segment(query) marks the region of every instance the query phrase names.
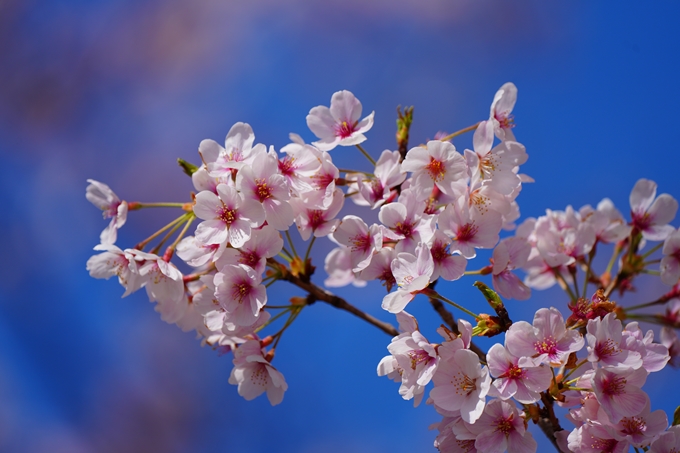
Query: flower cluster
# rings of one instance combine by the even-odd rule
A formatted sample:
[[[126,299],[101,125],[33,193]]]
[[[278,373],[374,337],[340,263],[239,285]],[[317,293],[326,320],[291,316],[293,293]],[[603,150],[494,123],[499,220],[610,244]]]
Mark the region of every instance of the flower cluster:
[[[248,401],[264,393],[273,405],[281,403],[288,383],[272,363],[278,343],[301,310],[319,300],[352,313],[393,336],[388,355],[379,362],[377,372],[399,383],[399,395],[419,405],[432,385],[426,400],[443,416],[434,446],[444,452],[533,452],[538,445],[526,427],[535,422],[561,450],[579,453],[624,451],[631,446],[661,452],[677,448],[680,436],[661,411],[651,411],[651,402],[642,387],[649,373],[659,371],[680,354],[680,341],[672,328],[680,327],[680,232],[670,226],[679,205],[669,194],[656,195],[656,183],[641,178],[630,194],[631,220],[627,221],[608,199],[575,211],[571,206],[515,225],[520,216],[517,197],[531,178],[519,172],[528,157],[524,146],[515,139],[512,113],[517,97],[517,87],[507,82],[493,97],[489,117],[468,128],[412,148],[406,145],[413,109],[400,113],[397,149],[384,149],[376,162],[362,146],[373,123],[374,113],[362,118],[362,105],[350,91],[335,92],[329,106],[312,107],[305,121],[318,140],[308,145],[295,133],[280,150],[257,143],[250,124],[237,123],[230,128],[223,145],[209,139],[199,144],[200,166],[179,161],[196,189],[188,203],[149,203],[121,201],[107,185],[90,179],[85,196],[111,219],[86,267],[95,279],[117,276],[126,296],[144,287],[163,320],[198,334],[204,343],[222,352],[233,352],[234,367],[229,380]],[[310,281],[315,269],[309,256],[315,240],[326,236],[337,245],[325,258],[326,287],[361,286],[377,280],[387,288],[381,307],[396,316],[400,330],[365,313]],[[116,247],[117,230],[125,224],[128,211],[163,206],[182,209],[181,216],[131,248]],[[527,300],[533,290],[547,289],[557,283],[567,292],[571,315],[565,320],[558,308],[540,308],[531,323],[511,320],[503,299]],[[453,281],[472,275],[490,276],[492,288],[475,282],[496,314],[475,313],[434,290],[438,279]],[[613,291],[629,292],[637,275],[655,273],[672,289],[658,300],[626,309],[609,299]],[[442,341],[431,343],[405,308],[420,294],[431,299],[447,325],[437,329]],[[372,165],[370,171],[337,168],[330,154],[337,146],[356,147]],[[637,319],[662,323],[661,343],[654,343],[654,333],[640,330],[631,310],[667,304],[665,316],[637,315]],[[269,303],[267,287],[285,280],[304,291],[285,305]],[[368,225],[360,215],[340,215],[346,199],[376,212],[379,222]],[[599,245],[615,249],[606,271],[597,274],[592,263]],[[474,335],[492,336],[504,332],[506,341],[484,352],[473,343]],[[475,271],[466,270],[479,249],[491,250],[491,262]],[[552,406],[565,406],[574,429],[561,428]],[[473,130],[472,149],[458,150],[450,140]],[[306,253],[298,254],[289,231],[294,226],[308,246]],[[454,322],[444,303],[472,317]],[[286,316],[283,326],[267,336],[261,333]],[[659,260],[648,258],[662,247]],[[515,232],[501,240],[502,230]],[[658,243],[642,253],[648,242]]]

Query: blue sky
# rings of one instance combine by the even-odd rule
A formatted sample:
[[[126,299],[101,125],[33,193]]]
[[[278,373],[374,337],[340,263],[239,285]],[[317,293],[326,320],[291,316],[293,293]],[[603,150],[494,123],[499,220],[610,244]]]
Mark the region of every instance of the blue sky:
[[[326,452],[427,451],[435,436],[426,428],[439,418],[430,406],[414,409],[397,395],[397,385],[374,373],[390,339],[383,333],[321,303],[306,309],[283,339],[276,360],[290,387],[281,406],[271,408],[265,399],[244,402],[227,382],[232,361],[198,345],[191,335],[161,321],[142,292],[122,300],[118,284],[90,279],[84,266],[105,224],[84,196],[87,177],[103,181],[128,200],[184,201],[192,187],[174,163],[177,157],[197,162],[197,145],[205,137],[222,141],[233,122],[250,122],[260,143],[283,147],[290,131],[312,140],[304,119],[311,106],[327,105],[333,92],[348,88],[377,116],[365,147],[375,154],[394,145],[395,106],[415,105],[412,142],[423,142],[440,130],[451,132],[485,118],[496,89],[509,80],[519,88],[515,134],[531,156],[521,171],[535,177],[518,198],[523,218],[609,198],[626,214],[629,193],[638,178],[654,179],[662,191],[680,197],[676,143],[680,91],[677,87],[680,46],[678,3],[595,2],[389,1],[250,1],[76,1],[33,3],[14,0],[0,6],[0,177],[5,213],[0,220],[4,247],[0,293],[0,452],[143,452]],[[129,247],[164,223],[171,213],[139,213],[121,231],[119,243]],[[509,307],[513,319],[528,319],[542,305],[564,307],[566,300],[559,291],[548,290]],[[671,411],[680,402],[666,396],[666,385],[678,377],[670,368],[647,380],[653,408]],[[383,289],[371,284],[366,290],[340,289],[339,293],[370,313],[391,320],[379,307]],[[477,304],[479,299],[466,279],[446,287],[453,299]],[[433,342],[438,323],[424,300],[413,309]],[[650,301],[663,290],[645,280],[630,301]],[[336,150],[332,158],[342,168],[361,162],[357,151]],[[283,301],[295,292],[283,283],[275,295]],[[320,264],[330,245],[322,242],[313,258]],[[470,136],[454,142],[460,150],[470,145]]]

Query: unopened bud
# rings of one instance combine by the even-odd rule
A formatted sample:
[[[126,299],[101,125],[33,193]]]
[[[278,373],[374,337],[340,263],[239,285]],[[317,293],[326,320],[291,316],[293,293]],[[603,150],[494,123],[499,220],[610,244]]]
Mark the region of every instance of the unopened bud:
[[[199,168],[199,167],[184,160],[178,157],[177,161],[179,165],[182,169],[188,176],[192,176]]]

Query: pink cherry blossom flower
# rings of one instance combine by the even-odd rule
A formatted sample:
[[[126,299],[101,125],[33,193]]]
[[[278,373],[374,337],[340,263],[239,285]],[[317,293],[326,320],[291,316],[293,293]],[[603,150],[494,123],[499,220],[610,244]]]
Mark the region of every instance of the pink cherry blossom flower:
[[[205,220],[198,225],[195,234],[196,238],[204,244],[230,244],[234,247],[240,247],[249,239],[252,228],[260,226],[265,218],[265,212],[260,203],[255,200],[243,198],[235,189],[224,184],[219,184],[217,188],[218,195],[208,191],[203,191],[196,195],[196,202],[193,209],[197,217]]]
[[[401,195],[398,202],[391,203],[384,205],[380,208],[379,217],[380,222],[388,228],[391,232],[385,230],[385,237],[394,240],[398,240],[397,251],[401,251],[413,253],[417,245],[422,242],[428,242],[434,234],[436,221],[436,216],[432,215],[427,215],[423,213],[426,205],[425,201],[417,198],[417,194],[411,190],[404,190]]]
[[[626,441],[617,440],[606,426],[599,425],[586,424],[573,430],[568,437],[568,445],[569,451],[576,453],[627,453],[631,445]]]
[[[631,209],[632,225],[640,231],[645,239],[655,241],[660,241],[665,239],[673,232],[674,228],[667,224],[674,219],[678,209],[678,202],[671,196],[667,194],[662,194],[656,197],[657,184],[651,180],[641,179],[637,181],[630,195],[630,203]]]
[[[252,164],[258,156],[266,153],[266,147],[262,144],[253,146],[254,138],[254,134],[250,125],[246,123],[237,122],[230,129],[226,137],[224,148],[216,142],[208,139],[201,142],[199,146],[199,153],[207,167],[210,176],[220,178],[231,176],[233,172],[245,164]]]
[[[668,426],[668,420],[664,410],[658,410],[651,413],[649,402],[642,411],[638,415],[624,417],[617,423],[612,426],[612,431],[615,438],[619,440],[626,441],[636,447],[640,448],[648,445],[661,435],[665,431]]]
[[[240,265],[226,265],[214,276],[215,296],[227,315],[226,320],[240,326],[251,326],[257,321],[262,309],[267,301],[266,289],[261,283],[261,278],[250,266]]]
[[[357,189],[362,198],[355,199],[356,204],[370,206],[373,210],[379,206],[393,194],[392,188],[404,182],[406,177],[406,173],[400,164],[400,155],[398,151],[394,151],[384,150],[376,164],[374,172],[374,177],[368,177],[360,173],[357,180]]]
[[[372,128],[374,112],[360,121],[362,106],[358,99],[349,91],[343,90],[333,94],[330,107],[320,106],[312,108],[306,118],[308,127],[320,140],[313,144],[322,151],[329,151],[338,146],[350,146],[359,144],[367,139],[363,134]]]
[[[622,348],[621,345],[623,327],[621,321],[617,319],[615,313],[609,313],[601,319],[599,318],[588,320],[586,338],[588,342],[588,360],[591,362],[599,362],[602,366],[609,367],[616,367],[622,369],[632,368],[636,369],[641,367],[643,362],[640,353]]]
[[[454,242],[450,246],[452,251],[459,251],[464,258],[473,259],[476,255],[475,248],[492,248],[497,244],[502,223],[501,215],[494,211],[490,211],[485,214],[481,214],[475,209],[471,209],[467,203],[466,197],[460,197],[455,203],[449,204],[439,216],[438,223],[440,230],[452,237]]]
[[[258,340],[249,340],[234,350],[234,368],[229,378],[229,384],[238,385],[238,393],[248,401],[252,400],[266,391],[268,400],[272,406],[279,404],[282,400],[285,392],[288,387],[282,374],[267,361]]]
[[[435,185],[445,194],[451,196],[458,196],[464,191],[467,180],[467,166],[464,158],[451,143],[433,140],[428,142],[426,148],[418,147],[410,149],[402,163],[402,170],[413,173],[412,178],[412,184],[430,192]]]
[[[359,276],[352,270],[354,266],[351,262],[350,256],[351,252],[348,247],[341,246],[334,249],[327,255],[324,261],[324,268],[329,277],[323,281],[326,287],[342,287],[351,283],[357,287],[363,287],[368,283],[364,280],[357,277]]]
[[[359,272],[364,269],[370,264],[373,254],[382,248],[383,234],[381,225],[374,224],[369,228],[361,218],[351,215],[344,217],[333,233],[333,237],[339,244],[344,245],[349,248],[351,265],[354,272]]]
[[[663,255],[660,265],[661,279],[664,284],[674,286],[680,279],[680,229],[671,232],[665,240],[662,251]]]
[[[480,452],[489,453],[501,453],[507,450],[508,453],[534,453],[537,448],[537,443],[526,429],[524,419],[514,404],[496,399],[488,403],[476,423],[469,425],[469,429],[477,435],[474,447]]]
[[[523,366],[519,366],[519,358],[512,355],[501,344],[494,344],[487,353],[487,362],[490,374],[497,378],[492,385],[489,395],[499,397],[504,400],[514,397],[519,403],[530,404],[540,400],[540,393],[550,386],[552,374],[549,368],[543,365],[537,366],[527,362]]]
[[[232,265],[243,264],[249,266],[259,275],[263,274],[266,264],[266,259],[273,257],[279,253],[283,246],[283,240],[280,233],[270,225],[266,225],[258,230],[252,230],[250,238],[239,249],[231,248],[226,248],[221,255],[215,262],[217,269],[221,269],[224,265]]]
[[[582,219],[593,227],[598,241],[605,243],[615,243],[625,238],[630,234],[631,226],[627,225],[622,215],[615,207],[610,199],[606,198],[596,205],[598,209],[594,210],[588,205],[583,207],[578,211]]]
[[[660,336],[661,344],[667,348],[669,352],[669,365],[676,367],[680,367],[680,339],[674,329],[666,326],[663,326],[660,332]]]
[[[245,199],[255,200],[261,204],[264,210],[267,223],[280,231],[285,230],[293,223],[293,210],[288,201],[290,197],[290,191],[285,177],[277,173],[278,167],[276,158],[271,155],[263,155],[254,166],[245,165],[239,170],[236,179],[236,185]]]
[[[278,165],[279,172],[287,179],[289,187],[297,194],[312,190],[311,179],[319,170],[321,165],[322,153],[316,148],[303,142],[295,142],[282,147],[281,152],[287,154],[279,160]]]
[[[492,383],[487,368],[480,365],[478,356],[473,352],[466,349],[459,349],[454,352],[451,360],[441,360],[433,379],[435,387],[431,390],[430,395],[435,405],[449,411],[459,411],[463,420],[469,423],[474,423],[481,417],[485,404],[485,398]]]
[[[432,256],[426,244],[419,244],[414,255],[405,252],[399,253],[391,265],[392,272],[396,280],[398,286],[398,290],[385,296],[382,303],[382,308],[391,313],[398,313],[403,310],[408,303],[414,298],[417,293],[429,285],[434,266]]]
[[[399,393],[406,400],[414,399],[414,406],[418,406],[422,399],[425,387],[430,381],[436,370],[439,360],[436,350],[418,330],[410,332],[405,332],[394,338],[388,347],[389,352],[396,361],[398,367],[401,371],[401,385]]]
[[[335,218],[341,209],[344,203],[344,194],[340,189],[336,189],[333,194],[332,203],[325,209],[310,207],[301,198],[292,198],[290,202],[295,214],[295,222],[298,230],[303,240],[308,240],[313,233],[315,237],[324,237],[331,233],[339,223],[339,220]]]
[[[389,293],[396,282],[395,276],[392,271],[391,264],[397,257],[397,252],[391,248],[382,248],[379,252],[374,255],[369,265],[365,269],[361,271],[360,276],[362,280],[368,281],[377,279],[381,281]]]
[[[104,252],[96,255],[88,259],[86,267],[91,277],[99,279],[108,279],[116,274],[120,284],[125,288],[125,292],[122,297],[125,297],[141,288],[146,281],[138,274],[137,264],[132,254],[123,251],[115,245],[105,245],[101,244],[94,247],[95,250]]]
[[[137,271],[140,277],[143,281],[150,301],[156,301],[159,303],[168,303],[179,302],[185,297],[184,285],[182,275],[175,265],[154,254],[134,249],[129,249],[125,251],[133,256],[137,264]]]
[[[430,250],[434,264],[434,270],[430,280],[435,281],[440,277],[446,280],[451,281],[457,280],[463,276],[467,265],[467,261],[465,257],[456,254],[452,254],[450,250],[451,239],[439,230],[436,230],[430,242]]]
[[[566,361],[570,353],[579,351],[584,346],[584,339],[578,331],[567,330],[561,313],[556,308],[540,308],[534,316],[533,326],[524,321],[515,322],[506,333],[506,346],[511,354],[521,358],[535,358],[534,363],[547,362],[554,366],[558,366]],[[521,360],[520,365],[524,365]]]
[[[494,125],[492,121],[482,121],[477,128],[473,137],[474,159],[468,149],[465,154],[471,174],[471,179],[480,179],[483,185],[488,186],[500,194],[509,195],[521,184],[521,178],[512,170],[525,162],[528,157],[524,146],[514,141],[504,141],[496,147],[492,148],[494,136]]]
[[[667,432],[663,434],[651,444],[648,453],[675,453],[680,452],[680,425],[670,426]]]
[[[309,177],[309,189],[298,192],[298,197],[303,200],[308,207],[313,207],[323,209],[328,209],[333,200],[336,189],[336,180],[339,176],[339,170],[333,163],[329,153],[325,152],[320,154],[319,160],[321,165],[315,173]]]
[[[86,199],[103,211],[103,218],[111,218],[109,225],[103,230],[100,236],[100,243],[106,245],[110,245],[115,243],[117,239],[117,230],[125,224],[127,217],[128,209],[128,205],[126,201],[121,201],[113,191],[105,184],[91,179],[87,179],[89,184],[86,189]]]
[[[531,252],[531,246],[524,238],[518,237],[503,239],[495,248],[492,257],[493,258],[492,281],[494,289],[502,296],[509,299],[524,300],[528,299],[531,294],[531,290],[511,270],[524,267]]]
[[[602,408],[612,423],[617,423],[624,417],[635,416],[641,412],[649,400],[647,394],[640,389],[646,380],[648,372],[643,368],[633,369],[600,369],[595,370],[592,380],[594,392]]]
[[[668,348],[662,344],[653,342],[654,338],[654,332],[650,329],[644,335],[637,322],[629,322],[622,331],[622,338],[621,347],[640,354],[642,361],[642,367],[650,373],[659,371],[664,368],[670,359]]]
[[[179,242],[176,248],[177,255],[189,265],[193,267],[199,267],[213,261],[219,254],[220,248],[220,244],[204,244],[199,241],[193,236],[187,236]]]
[[[496,136],[502,141],[509,140],[516,140],[512,131],[514,127],[514,119],[511,113],[515,105],[517,97],[517,88],[513,83],[509,82],[503,85],[496,93],[490,109],[490,122],[493,123]]]

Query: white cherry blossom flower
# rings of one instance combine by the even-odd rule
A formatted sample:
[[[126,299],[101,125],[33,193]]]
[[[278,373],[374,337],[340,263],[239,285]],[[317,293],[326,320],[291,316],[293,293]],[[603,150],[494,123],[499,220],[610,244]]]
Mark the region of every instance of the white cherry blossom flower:
[[[630,195],[630,201],[632,221],[632,225],[640,231],[645,239],[655,241],[660,241],[665,239],[673,232],[674,228],[668,223],[674,219],[678,209],[678,202],[671,196],[667,194],[662,194],[656,197],[657,184],[651,180],[641,179],[637,181]]]
[[[105,184],[91,179],[87,179],[89,184],[86,189],[86,199],[103,211],[103,218],[111,218],[109,225],[103,230],[100,236],[100,243],[104,245],[110,245],[115,243],[117,239],[117,230],[125,224],[127,218],[128,208],[128,202],[120,200],[116,194]]]
[[[344,90],[333,94],[330,107],[320,106],[312,108],[306,118],[308,127],[320,140],[313,144],[322,151],[329,151],[338,146],[350,146],[359,144],[367,139],[363,134],[372,128],[374,112],[360,121],[362,109],[361,103],[351,92]]]
[[[428,141],[426,149],[420,146],[410,149],[402,163],[402,169],[408,172],[413,172],[412,179],[412,184],[430,192],[435,184],[445,195],[456,196],[464,191],[467,180],[467,165],[463,157],[450,142],[443,142],[436,140]]]
[[[234,354],[234,368],[229,378],[229,384],[238,385],[238,393],[248,401],[252,400],[266,391],[268,400],[272,406],[279,404],[282,400],[285,392],[288,387],[282,374],[267,361],[258,340],[249,340],[235,349]]]

